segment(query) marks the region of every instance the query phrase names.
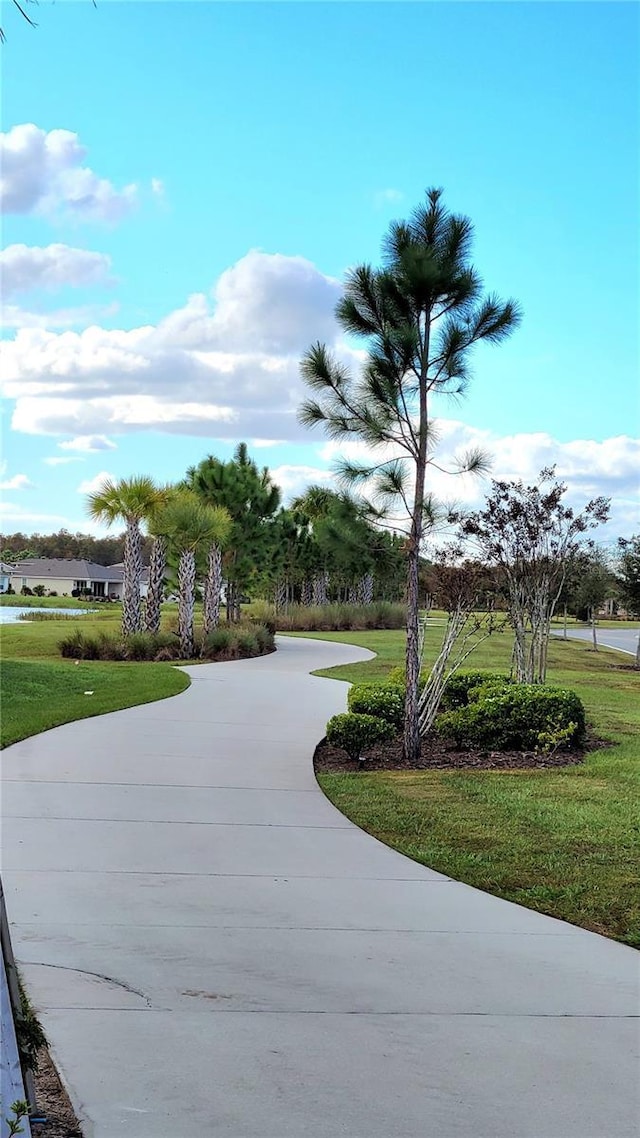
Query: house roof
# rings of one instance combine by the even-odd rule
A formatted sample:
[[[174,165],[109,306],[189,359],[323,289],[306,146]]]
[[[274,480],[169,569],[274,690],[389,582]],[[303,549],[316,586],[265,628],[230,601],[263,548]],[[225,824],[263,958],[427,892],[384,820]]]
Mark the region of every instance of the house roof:
[[[79,580],[89,580],[111,582],[118,582],[123,580],[123,566],[102,566],[83,559],[31,558],[27,558],[16,564],[8,567],[14,576],[60,579]]]

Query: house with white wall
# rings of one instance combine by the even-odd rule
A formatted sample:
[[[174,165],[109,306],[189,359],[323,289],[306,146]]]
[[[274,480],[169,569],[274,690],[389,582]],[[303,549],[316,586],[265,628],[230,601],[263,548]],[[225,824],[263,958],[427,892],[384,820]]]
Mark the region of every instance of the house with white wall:
[[[24,586],[32,590],[38,586],[43,586],[47,594],[56,593],[60,596],[69,596],[82,594],[101,599],[122,600],[124,571],[122,565],[104,566],[82,559],[27,558],[16,564],[6,567],[9,572],[10,583],[16,594],[19,594]],[[141,596],[145,596],[148,588],[148,571],[144,570],[141,586]]]

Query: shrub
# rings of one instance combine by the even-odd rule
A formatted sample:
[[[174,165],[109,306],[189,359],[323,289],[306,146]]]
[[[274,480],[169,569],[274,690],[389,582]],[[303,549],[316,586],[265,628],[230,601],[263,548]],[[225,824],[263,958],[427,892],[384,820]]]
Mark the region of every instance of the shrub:
[[[89,636],[85,636],[78,628],[75,631],[59,641],[58,646],[60,652],[63,657],[68,658],[86,660],[96,660],[100,658],[100,647],[97,639]]]
[[[33,596],[33,591],[27,585],[23,585],[20,591],[20,595],[25,596]]]
[[[512,683],[500,690],[490,692],[478,700],[441,715],[437,722],[439,733],[454,740],[460,748],[477,747],[498,750],[526,750],[566,748],[584,743],[586,728],[584,706],[575,692],[546,686]]]
[[[380,718],[368,714],[346,713],[334,716],[327,724],[326,733],[329,743],[346,751],[350,759],[362,761],[362,753],[378,742],[391,738],[393,734],[393,730],[389,724]]]
[[[353,686],[348,692],[348,707],[351,712],[373,716],[382,719],[397,731],[402,728],[404,717],[405,693],[401,686],[388,684],[362,684]]]
[[[45,595],[45,586],[41,584],[34,586],[33,591],[33,596],[44,597]]]
[[[258,642],[259,650],[264,653],[273,651],[275,646],[275,628],[272,629],[269,625],[262,623],[256,623],[254,629],[255,634]]]
[[[442,702],[442,707],[447,710],[451,710],[467,706],[469,702],[469,692],[472,690],[488,683],[497,684],[504,684],[509,682],[509,677],[503,674],[477,670],[465,672],[457,672],[451,677],[446,686]]]
[[[259,645],[257,636],[254,630],[249,630],[245,629],[238,632],[237,639],[238,652],[241,657],[253,657],[259,654]]]
[[[218,627],[210,632],[205,639],[205,656],[223,656],[229,652],[233,642],[233,636],[231,630],[225,627]]]
[[[143,631],[139,631],[132,634],[127,637],[125,642],[126,658],[132,661],[145,661],[152,660],[159,649],[165,645],[160,642],[160,636],[153,633]]]
[[[176,657],[174,652],[170,648],[164,647],[159,649],[154,658],[154,662],[170,662],[174,661]]]

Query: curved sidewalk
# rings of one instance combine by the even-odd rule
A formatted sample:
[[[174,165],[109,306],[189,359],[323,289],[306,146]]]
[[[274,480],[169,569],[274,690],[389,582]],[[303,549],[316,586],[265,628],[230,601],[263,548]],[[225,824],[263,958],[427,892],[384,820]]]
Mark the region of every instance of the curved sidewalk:
[[[346,685],[310,676],[309,670],[369,657],[363,650],[329,642],[280,638],[278,653],[260,660],[189,668],[192,685],[173,699],[66,725],[3,752],[3,873],[15,951],[89,1138],[339,1138],[637,1138],[638,954],[616,943],[481,893],[413,863],[357,829],[329,804],[315,784],[310,756],[329,716],[345,707]]]

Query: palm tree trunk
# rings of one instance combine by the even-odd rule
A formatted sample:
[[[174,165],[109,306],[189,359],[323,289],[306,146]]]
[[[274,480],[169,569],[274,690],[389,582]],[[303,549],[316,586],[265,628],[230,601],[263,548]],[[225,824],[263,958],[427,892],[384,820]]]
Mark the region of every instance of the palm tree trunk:
[[[205,600],[203,614],[203,647],[205,637],[218,626],[220,614],[220,601],[222,585],[222,550],[215,542],[209,547],[208,560],[208,570],[205,588]]]
[[[313,583],[306,577],[302,584],[301,595],[301,604],[305,606],[310,606],[313,602]]]
[[[123,595],[122,624],[122,633],[125,637],[139,631],[141,627],[141,606],[140,589],[142,570],[141,537],[138,520],[131,517],[127,522],[124,549]]]
[[[274,594],[274,603],[276,612],[281,612],[287,608],[287,581],[282,579],[277,582]]]
[[[193,550],[183,550],[180,555],[178,570],[179,602],[178,621],[181,655],[185,660],[193,657],[195,648],[194,643],[194,618],[196,567],[195,554]]]
[[[160,630],[161,607],[166,563],[167,541],[163,536],[156,536],[153,543],[150,560],[149,575],[149,586],[146,600],[145,613],[145,629],[151,633],[156,633]]]

